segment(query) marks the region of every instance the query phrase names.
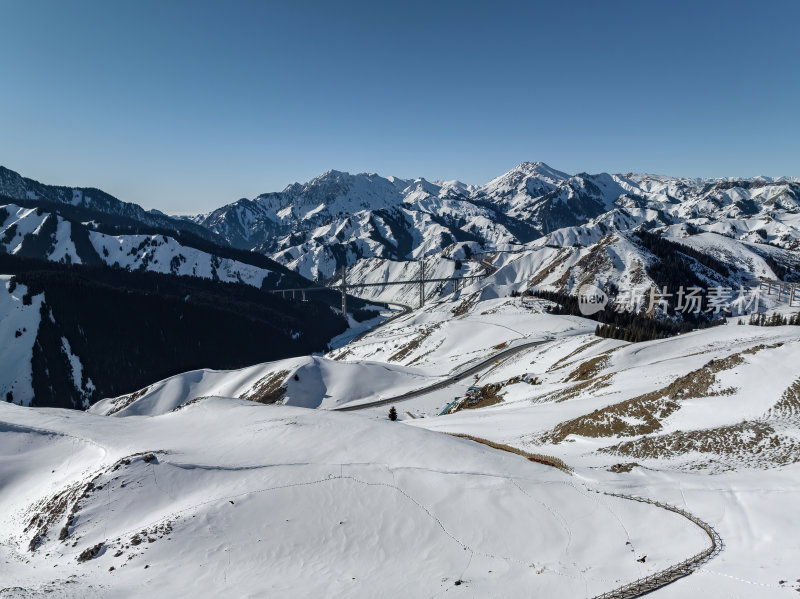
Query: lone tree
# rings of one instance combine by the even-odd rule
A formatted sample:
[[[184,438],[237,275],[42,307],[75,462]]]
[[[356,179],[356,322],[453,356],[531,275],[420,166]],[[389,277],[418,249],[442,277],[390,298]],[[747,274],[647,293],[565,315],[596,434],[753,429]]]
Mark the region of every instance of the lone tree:
[[[392,422],[397,420],[397,414],[396,410],[394,406],[392,406],[389,411],[389,418]]]

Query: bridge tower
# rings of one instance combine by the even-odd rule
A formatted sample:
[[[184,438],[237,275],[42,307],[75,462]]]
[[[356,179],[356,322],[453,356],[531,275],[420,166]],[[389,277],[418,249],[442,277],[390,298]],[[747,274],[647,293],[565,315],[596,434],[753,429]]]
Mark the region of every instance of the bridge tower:
[[[347,295],[346,272],[346,267],[347,266],[343,265],[341,271],[341,286],[340,284],[342,299],[342,314],[346,319],[347,309]]]
[[[421,309],[424,305],[425,297],[424,287],[425,275],[425,266],[424,257],[420,259],[419,289],[419,305]]]

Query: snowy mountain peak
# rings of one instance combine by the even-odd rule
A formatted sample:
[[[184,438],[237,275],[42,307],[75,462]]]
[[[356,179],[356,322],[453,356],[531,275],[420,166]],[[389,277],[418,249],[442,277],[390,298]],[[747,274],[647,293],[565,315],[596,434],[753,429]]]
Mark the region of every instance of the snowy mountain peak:
[[[530,176],[536,176],[554,181],[567,179],[570,175],[564,172],[556,170],[545,163],[540,161],[534,162],[526,161],[517,166],[513,171],[519,171],[527,173]]]
[[[542,162],[524,162],[511,170],[480,187],[479,191],[487,195],[504,197],[516,195],[521,193],[533,197],[541,195],[551,190],[564,181],[569,179],[570,175],[554,169]]]
[[[430,182],[423,178],[417,178],[406,187],[403,191],[404,194],[408,195],[414,192],[426,194],[433,196],[438,196],[442,190],[442,186]]]

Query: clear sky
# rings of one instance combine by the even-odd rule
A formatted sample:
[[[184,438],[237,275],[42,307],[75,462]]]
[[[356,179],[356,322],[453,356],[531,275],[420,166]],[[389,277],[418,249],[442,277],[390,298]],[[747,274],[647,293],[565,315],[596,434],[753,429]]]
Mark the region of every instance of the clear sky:
[[[0,164],[45,183],[100,187],[122,199],[173,213],[199,212],[311,178],[329,169],[482,183],[526,160],[542,161],[567,172],[641,171],[688,176],[800,175],[800,1],[618,1],[478,2],[415,1],[313,2],[134,0],[0,0]]]

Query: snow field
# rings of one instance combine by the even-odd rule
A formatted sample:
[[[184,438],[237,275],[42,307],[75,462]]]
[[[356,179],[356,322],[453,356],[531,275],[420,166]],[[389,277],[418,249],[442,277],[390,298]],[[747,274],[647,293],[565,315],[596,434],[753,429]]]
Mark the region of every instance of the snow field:
[[[2,426],[14,434],[3,436],[3,477],[0,558],[4,561],[3,584],[42,591],[73,575],[70,597],[97,589],[107,596],[135,596],[147,587],[167,596],[186,594],[213,596],[233,587],[243,595],[263,593],[300,597],[323,592],[355,597],[401,592],[406,596],[438,596],[462,580],[465,591],[479,594],[583,596],[680,560],[684,548],[703,549],[704,539],[693,526],[658,510],[593,493],[562,472],[469,441],[360,417],[210,398],[161,416],[118,419],[59,410],[34,411],[16,406],[0,406]],[[96,487],[81,497],[63,543],[57,535],[66,519],[57,517],[33,554],[24,525],[42,511],[41,502],[71,483],[81,489],[91,479]],[[681,538],[681,548],[652,544],[644,529]],[[76,557],[96,544],[103,544],[98,556],[79,564]],[[635,560],[646,553],[646,564]],[[63,451],[71,444],[80,451]]]

